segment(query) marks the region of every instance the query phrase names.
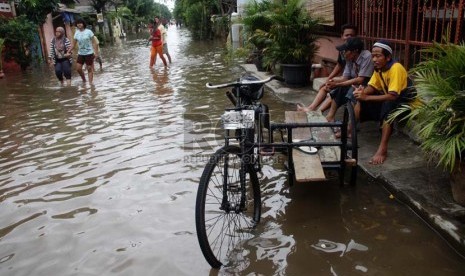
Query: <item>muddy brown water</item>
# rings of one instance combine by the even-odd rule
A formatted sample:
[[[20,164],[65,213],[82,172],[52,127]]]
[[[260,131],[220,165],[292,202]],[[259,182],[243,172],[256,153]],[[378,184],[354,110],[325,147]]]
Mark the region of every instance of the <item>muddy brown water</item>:
[[[169,44],[174,63],[167,69],[163,69],[159,59],[154,70],[148,68],[149,51],[144,36],[133,37],[102,49],[104,61],[103,71],[95,74],[94,85],[82,84],[75,72],[71,87],[61,87],[48,68],[40,68],[24,73],[12,73],[0,80],[0,275],[324,275],[465,275],[465,262],[443,240],[408,208],[393,198],[379,185],[361,177],[356,189],[340,188],[335,181],[288,186],[282,157],[277,156],[266,159],[261,176],[263,203],[262,220],[256,231],[256,236],[245,244],[243,254],[218,271],[211,270],[201,253],[195,233],[194,209],[197,186],[207,156],[222,143],[218,132],[211,129],[218,126],[218,119],[228,102],[222,91],[204,89],[206,82],[218,83],[233,80],[243,72],[238,65],[224,62],[224,44],[220,41],[193,42],[187,30],[170,27]],[[262,100],[270,106],[273,121],[283,121],[283,111],[292,107],[269,95]]]

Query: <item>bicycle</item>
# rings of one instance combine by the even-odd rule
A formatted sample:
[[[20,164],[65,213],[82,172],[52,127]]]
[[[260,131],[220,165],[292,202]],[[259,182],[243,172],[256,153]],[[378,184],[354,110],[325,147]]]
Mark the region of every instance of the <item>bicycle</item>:
[[[235,251],[239,252],[241,244],[253,237],[253,230],[260,221],[261,211],[261,195],[257,172],[261,170],[260,156],[274,154],[275,150],[286,153],[288,157],[290,186],[292,185],[293,169],[292,149],[307,146],[318,148],[325,146],[341,146],[341,161],[325,164],[327,169],[339,169],[339,176],[342,184],[344,178],[345,164],[345,159],[350,151],[351,158],[357,158],[357,145],[355,128],[352,128],[352,145],[347,145],[347,125],[349,118],[355,126],[353,109],[349,107],[345,109],[343,121],[330,123],[277,123],[271,124],[267,106],[259,101],[264,95],[264,84],[273,80],[284,81],[280,77],[274,76],[261,80],[252,76],[244,76],[233,82],[215,85],[207,83],[206,87],[212,89],[233,87],[226,94],[235,107],[227,108],[221,118],[225,131],[224,140],[225,144],[212,155],[207,163],[201,176],[197,194],[195,211],[197,235],[202,253],[209,264],[214,268],[220,268]],[[340,142],[318,142],[311,140],[295,142],[292,138],[292,129],[307,127],[335,127],[341,127],[342,134]],[[287,142],[274,142],[273,135],[274,130],[287,130]],[[356,167],[351,172],[350,182],[354,185],[356,178]]]

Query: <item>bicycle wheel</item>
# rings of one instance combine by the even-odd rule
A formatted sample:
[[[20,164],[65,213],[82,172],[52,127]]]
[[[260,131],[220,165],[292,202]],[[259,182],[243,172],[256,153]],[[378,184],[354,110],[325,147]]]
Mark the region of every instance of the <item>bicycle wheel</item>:
[[[218,268],[237,252],[242,252],[242,244],[253,237],[253,229],[260,220],[261,210],[261,202],[259,184],[256,173],[248,162],[249,155],[241,156],[239,146],[227,146],[218,150],[210,159],[201,177],[196,200],[196,225],[197,235],[202,252],[208,263],[214,268]]]

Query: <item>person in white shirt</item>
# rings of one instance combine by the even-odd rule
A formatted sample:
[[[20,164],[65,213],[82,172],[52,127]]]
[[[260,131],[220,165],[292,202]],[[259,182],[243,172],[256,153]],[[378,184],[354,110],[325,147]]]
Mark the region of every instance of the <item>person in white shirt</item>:
[[[163,47],[163,55],[164,53],[167,57],[170,64],[172,61],[171,57],[168,50],[167,39],[167,33],[166,28],[162,25],[164,24],[159,24],[158,28],[160,31],[162,35]],[[155,20],[159,19],[158,20],[158,21],[161,20],[157,17],[155,17]]]

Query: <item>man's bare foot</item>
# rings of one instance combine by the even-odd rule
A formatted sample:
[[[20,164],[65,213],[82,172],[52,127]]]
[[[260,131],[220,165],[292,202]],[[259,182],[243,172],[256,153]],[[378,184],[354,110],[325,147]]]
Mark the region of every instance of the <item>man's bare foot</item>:
[[[316,109],[311,107],[312,106],[308,106],[308,107],[300,103],[298,103],[297,106],[297,111],[301,111],[305,112],[316,111]]]
[[[377,165],[379,164],[383,164],[387,157],[387,151],[378,150],[375,154],[371,159],[369,162],[369,164]]]
[[[342,134],[341,129],[340,127],[333,127],[333,131],[336,139],[337,137],[337,139],[341,138]],[[347,138],[350,139],[352,138],[352,128],[350,124],[348,124],[347,129]],[[333,119],[327,117],[325,118],[329,121],[327,122],[335,122],[335,121],[334,117]]]
[[[340,139],[342,135],[342,133],[340,129],[336,130],[335,132],[334,129],[333,129],[335,137],[335,138]],[[353,138],[351,136],[351,132],[349,129],[347,133],[347,138],[349,139]]]
[[[310,111],[310,109],[302,104],[300,103],[298,103],[297,106],[297,111],[301,111],[306,112]]]

